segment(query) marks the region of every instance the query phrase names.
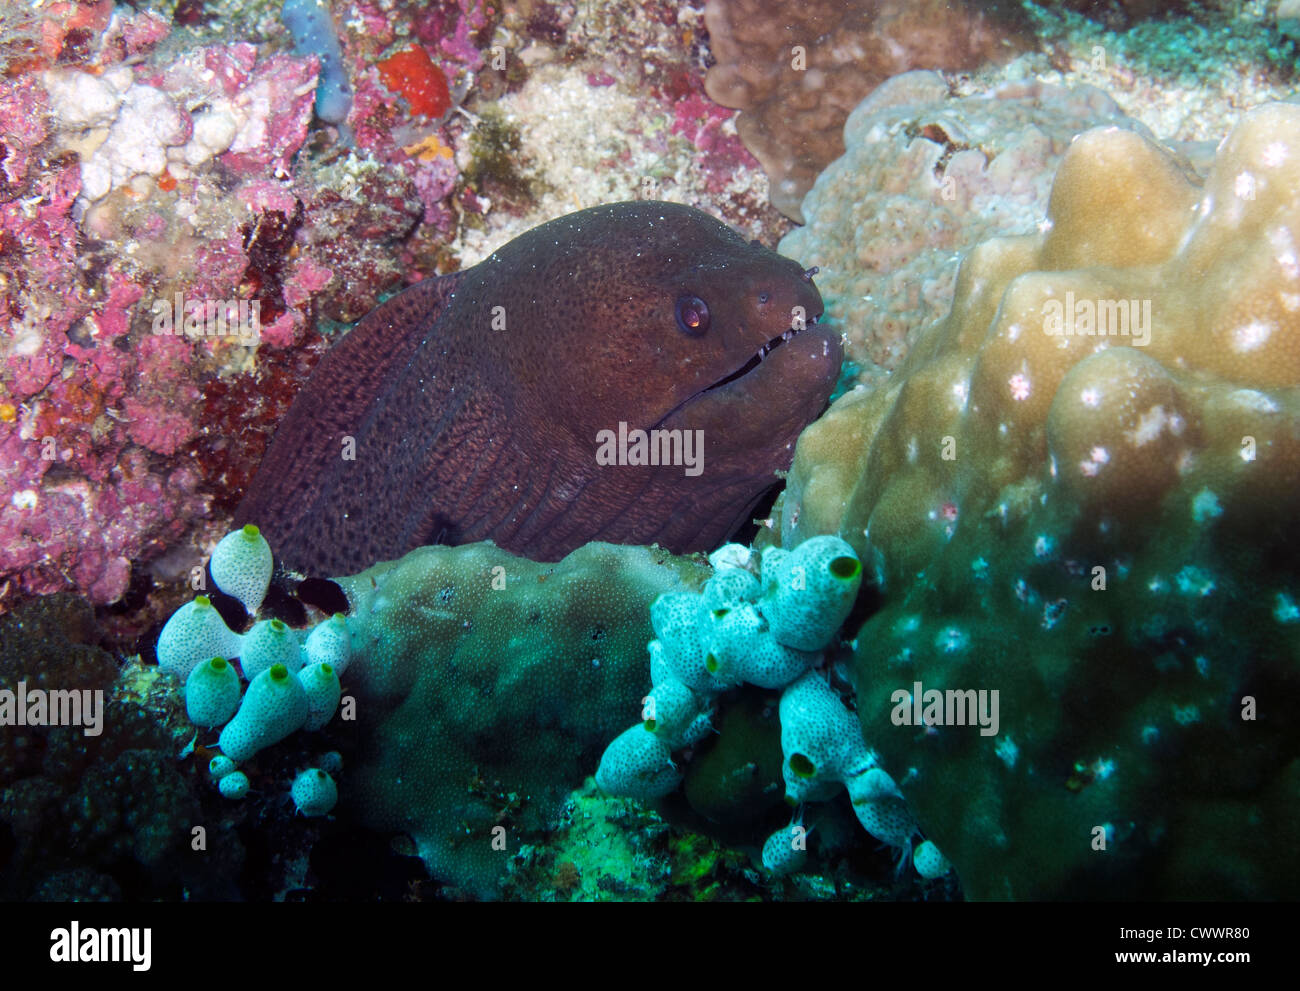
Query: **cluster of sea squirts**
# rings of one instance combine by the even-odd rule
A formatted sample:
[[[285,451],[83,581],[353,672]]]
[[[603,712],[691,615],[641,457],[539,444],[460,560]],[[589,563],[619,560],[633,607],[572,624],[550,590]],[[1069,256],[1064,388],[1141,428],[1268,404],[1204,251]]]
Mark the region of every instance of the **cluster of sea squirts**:
[[[247,795],[251,784],[238,765],[299,730],[319,730],[337,714],[342,694],[340,679],[353,655],[345,618],[340,612],[315,625],[304,637],[277,618],[259,619],[243,634],[231,630],[209,597],[201,594],[172,614],[158,638],[157,653],[160,669],[183,683],[187,717],[199,730],[221,728],[218,742],[221,752],[211,760],[208,772],[224,797],[240,800]],[[248,525],[222,538],[210,557],[209,570],[217,589],[241,603],[249,614],[256,614],[265,599],[275,565],[270,546],[255,525]],[[342,766],[335,753],[320,761],[328,766],[303,769],[289,789],[297,810],[307,816],[326,815],[339,797],[333,776]]]
[[[929,879],[948,873],[948,863],[929,840],[912,847],[918,828],[896,784],[865,743],[856,713],[848,708],[817,666],[851,611],[861,583],[862,564],[848,543],[836,536],[818,536],[791,550],[768,547],[761,556],[738,544],[728,544],[709,557],[716,570],[701,591],[661,594],[650,610],[656,639],[649,642],[651,690],[642,700],[642,721],[623,732],[607,747],[595,776],[598,786],[613,794],[645,800],[663,797],[676,789],[683,777],[672,755],[699,744],[710,732],[722,694],[743,684],[781,690],[779,712],[786,802],[795,806],[832,799],[846,788],[859,821],[872,836],[901,851],[900,862],[911,852],[918,872]],[[763,867],[778,875],[801,870],[805,865],[807,832],[799,812],[788,827],[775,831],[762,846]]]

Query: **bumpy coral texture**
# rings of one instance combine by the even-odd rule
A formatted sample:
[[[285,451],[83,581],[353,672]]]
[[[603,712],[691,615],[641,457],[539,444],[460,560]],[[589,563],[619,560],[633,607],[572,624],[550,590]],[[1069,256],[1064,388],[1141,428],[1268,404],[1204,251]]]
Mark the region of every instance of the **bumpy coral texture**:
[[[83,599],[62,593],[31,600],[0,618],[0,687],[15,693],[21,681],[28,691],[103,691],[102,723],[98,735],[86,735],[81,725],[5,726],[0,732],[0,833],[8,838],[0,851],[0,896],[9,902],[28,899],[179,898],[183,887],[196,898],[222,899],[237,897],[234,881],[244,848],[229,830],[210,846],[211,855],[195,860],[188,841],[193,824],[214,821],[201,810],[176,755],[192,733],[174,705],[165,705],[151,689],[152,679],[138,677],[139,668],[120,674],[117,660],[97,643],[101,636],[92,607]]]
[[[1034,82],[1007,83],[984,95],[955,98],[939,74],[918,69],[881,83],[850,115],[844,129],[847,151],[823,171],[802,203],[806,223],[781,241],[780,252],[820,269],[816,282],[827,304],[827,319],[839,325],[846,335],[847,372],[863,383],[877,383],[896,367],[917,331],[945,314],[951,305],[961,253],[992,236],[1032,233],[1046,206],[1057,166],[1075,134],[1108,123],[1143,131],[1105,93],[1091,86],[1063,87]]]
[[[736,126],[747,148],[759,159],[770,179],[773,206],[801,223],[800,202],[819,172],[844,151],[843,124],[851,110],[878,84],[893,75],[920,66],[954,70],[973,69],[994,56],[1010,52],[1015,30],[999,13],[982,12],[973,4],[934,0],[838,0],[775,4],[762,0],[709,0],[704,9],[712,51],[717,61],[705,80],[709,97],[724,106],[743,109]]]
[[[279,39],[198,44],[181,35],[154,51],[170,28],[160,17],[104,2],[94,4],[48,3],[32,25],[41,42],[0,81],[0,531],[0,610],[23,596],[74,588],[99,605],[117,601],[156,564],[155,576],[166,578],[171,566],[157,561],[163,551],[203,542],[206,520],[233,507],[270,433],[321,344],[315,320],[355,320],[414,271],[397,249],[448,191],[457,171],[449,159],[418,163],[396,144],[401,115],[367,75],[359,91],[373,118],[356,119],[360,152],[306,145],[319,60],[275,52]],[[235,300],[257,302],[263,347],[254,352],[241,337],[171,337],[157,318],[187,304],[211,315]],[[458,8],[419,14],[420,37],[457,63],[478,65],[469,34],[486,23],[468,0]],[[381,118],[383,142],[364,127]]]
[[[1223,144],[1203,189],[1165,152],[1129,130],[1088,131],[1068,151],[1053,186],[1046,233],[984,242],[963,263],[952,313],[922,335],[885,389],[848,393],[801,438],[780,517],[786,547],[817,533],[839,532],[872,564],[885,602],[858,633],[855,673],[865,734],[900,783],[924,830],[953,861],[968,895],[979,898],[1293,896],[1300,867],[1291,834],[1300,798],[1300,739],[1290,715],[1300,703],[1294,673],[1299,656],[1295,520],[1300,494],[1300,107],[1274,103],[1247,114]],[[892,694],[922,688],[1000,691],[1000,732],[984,737],[974,727],[895,725]],[[1105,322],[1107,337],[1078,333],[1089,312]],[[1123,335],[1116,304],[1147,322]],[[1052,318],[1068,304],[1074,324]]]
[[[556,564],[535,564],[485,544],[425,547],[342,582],[354,607],[349,619],[357,654],[347,672],[348,692],[356,694],[362,752],[349,760],[349,781],[342,800],[355,802],[371,827],[409,833],[433,873],[482,897],[493,897],[527,830],[546,827],[566,796],[595,767],[604,746],[639,713],[639,700],[648,688],[644,646],[650,638],[649,606],[662,593],[692,589],[707,577],[708,567],[645,548],[588,544]],[[504,847],[493,846],[495,826],[503,826]]]

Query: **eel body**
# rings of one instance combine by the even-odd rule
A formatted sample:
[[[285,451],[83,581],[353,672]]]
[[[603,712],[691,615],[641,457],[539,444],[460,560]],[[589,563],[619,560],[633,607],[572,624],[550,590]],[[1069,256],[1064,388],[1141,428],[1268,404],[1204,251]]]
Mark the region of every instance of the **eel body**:
[[[523,234],[471,269],[419,282],[378,306],[322,358],[280,426],[236,517],[261,526],[286,567],[320,576],[350,574],[426,543],[492,540],[507,550],[537,560],[556,560],[589,540],[661,545],[673,551],[711,550],[748,519],[757,501],[790,463],[796,437],[823,409],[840,372],[841,342],[817,323],[823,305],[809,272],[696,209],[662,202],[638,201],[596,207],[550,221]]]

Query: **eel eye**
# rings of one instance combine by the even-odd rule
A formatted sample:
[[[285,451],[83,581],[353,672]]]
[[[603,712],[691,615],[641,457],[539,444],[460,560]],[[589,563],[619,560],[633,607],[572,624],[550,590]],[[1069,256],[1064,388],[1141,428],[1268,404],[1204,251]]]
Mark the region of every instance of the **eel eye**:
[[[710,316],[707,304],[697,296],[687,295],[679,298],[676,303],[675,314],[679,328],[685,333],[691,336],[700,336],[708,331],[710,324]]]

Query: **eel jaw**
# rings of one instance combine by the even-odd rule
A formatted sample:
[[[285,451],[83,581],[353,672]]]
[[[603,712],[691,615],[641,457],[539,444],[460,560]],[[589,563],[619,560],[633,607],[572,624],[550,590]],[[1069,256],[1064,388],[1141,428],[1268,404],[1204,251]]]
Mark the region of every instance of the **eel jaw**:
[[[688,397],[654,423],[651,429],[660,427],[672,416],[686,406],[713,391],[724,387],[742,378],[756,370],[769,355],[782,345],[798,336],[804,329],[817,325],[820,318],[820,313],[810,318],[804,327],[798,328],[793,326],[766,343],[738,369]]]
[[[758,352],[736,371],[708,386],[695,395],[699,396],[724,386],[748,374],[758,367],[770,353],[799,334],[802,330],[792,327],[763,345]],[[816,324],[818,318],[814,317],[808,324]]]

